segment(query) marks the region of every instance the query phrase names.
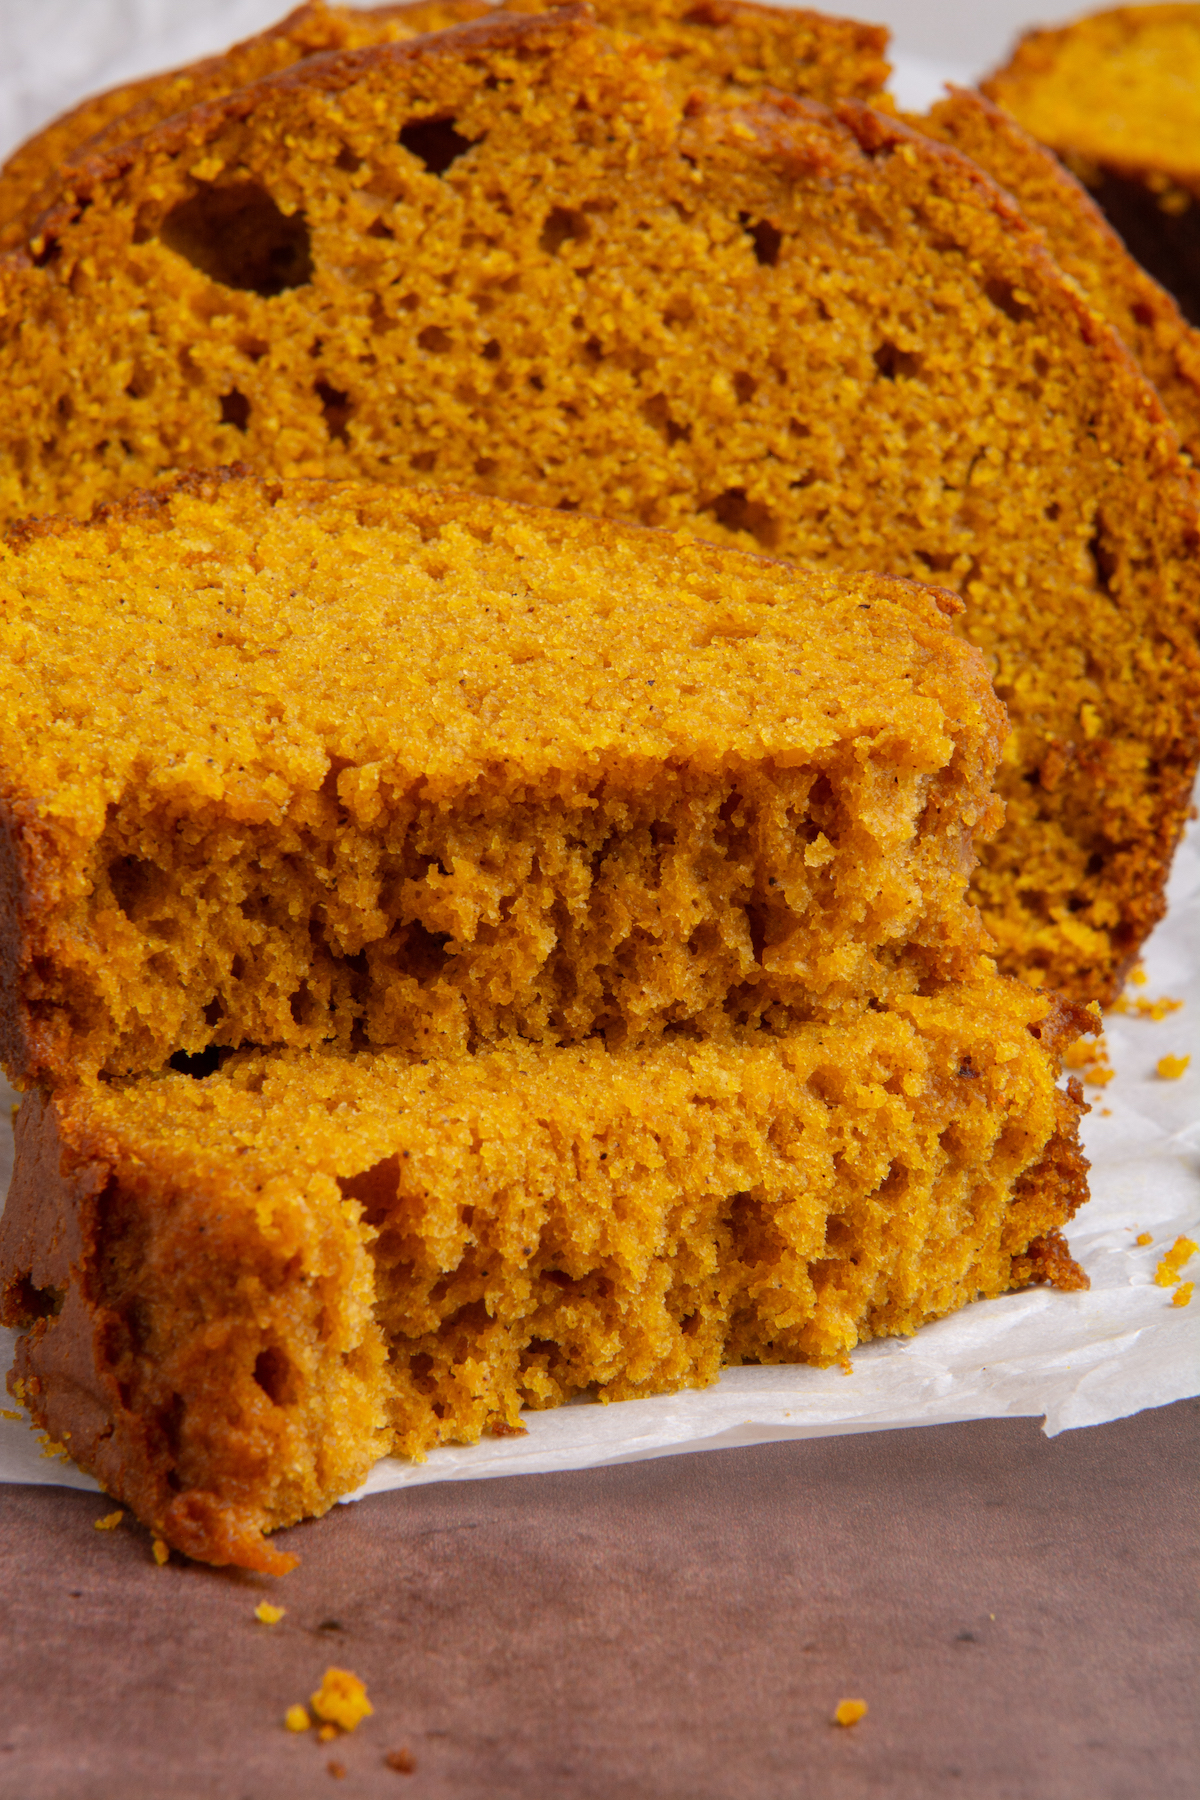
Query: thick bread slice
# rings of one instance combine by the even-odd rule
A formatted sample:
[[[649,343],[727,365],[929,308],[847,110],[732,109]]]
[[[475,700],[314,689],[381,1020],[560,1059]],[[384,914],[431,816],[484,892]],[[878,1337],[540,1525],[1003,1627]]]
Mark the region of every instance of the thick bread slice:
[[[976,842],[999,822],[990,786],[1005,727],[979,654],[950,633],[955,598],[880,576],[801,570],[679,536],[437,491],[207,477],[108,510],[96,524],[30,528],[0,560],[0,810],[10,902],[0,920],[0,1053],[22,1084],[160,1068],[171,1055],[217,1044],[359,1042],[444,1053],[498,1038],[643,1040],[669,1028],[711,1034],[839,1013],[971,974],[988,944],[966,892]]]
[[[517,1429],[520,1406],[551,1406],[593,1385],[610,1400],[708,1384],[726,1362],[831,1362],[872,1336],[904,1333],[971,1300],[1039,1280],[1084,1286],[1059,1232],[1087,1193],[1076,1138],[1078,1096],[1055,1088],[1059,1045],[1078,1028],[1072,1009],[996,976],[855,1020],[719,1046],[664,1038],[651,1050],[506,1048],[451,1062],[293,1052],[238,1055],[205,1081],[175,1075],[27,1098],[19,1112],[17,1173],[0,1233],[3,1321],[25,1328],[10,1386],[44,1429],[169,1542],[196,1558],[280,1571],[289,1564],[260,1534],[326,1508],[388,1450],[418,1456],[436,1445]]]
[[[175,119],[81,171],[72,203],[47,216],[30,252],[0,259],[8,459],[0,499],[7,512],[90,506],[177,467],[244,456],[279,473],[455,481],[517,499],[685,528],[791,558],[941,580],[967,599],[966,630],[986,654],[1015,731],[1002,776],[1009,817],[976,885],[1006,966],[1088,998],[1110,999],[1161,908],[1166,870],[1188,806],[1198,746],[1200,573],[1194,484],[1155,393],[1003,193],[958,154],[852,101],[832,112],[794,99],[680,106],[631,49],[615,50],[577,9],[533,18],[498,17],[411,42],[319,58]]]

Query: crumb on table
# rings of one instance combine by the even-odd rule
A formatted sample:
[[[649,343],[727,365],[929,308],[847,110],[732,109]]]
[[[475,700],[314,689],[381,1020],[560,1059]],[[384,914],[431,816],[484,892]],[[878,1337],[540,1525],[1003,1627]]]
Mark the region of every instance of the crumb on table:
[[[312,1722],[306,1709],[301,1704],[295,1704],[287,1709],[284,1722],[287,1729],[292,1732],[298,1733],[306,1731]]]
[[[264,1600],[254,1610],[255,1616],[258,1620],[267,1625],[273,1625],[277,1623],[284,1617],[286,1609],[272,1604]]]
[[[373,1713],[363,1682],[351,1672],[330,1666],[326,1671],[321,1686],[311,1697],[312,1708],[319,1718],[345,1731],[352,1731],[365,1718]]]
[[[124,1510],[118,1509],[93,1521],[94,1528],[99,1531],[110,1531],[115,1529],[120,1523],[124,1517]]]
[[[843,1699],[838,1703],[834,1716],[835,1721],[840,1727],[851,1727],[867,1714],[868,1708],[867,1703],[860,1699]]]
[[[416,1766],[416,1760],[411,1751],[405,1746],[388,1753],[384,1758],[385,1766],[394,1771],[407,1774],[415,1772]]]

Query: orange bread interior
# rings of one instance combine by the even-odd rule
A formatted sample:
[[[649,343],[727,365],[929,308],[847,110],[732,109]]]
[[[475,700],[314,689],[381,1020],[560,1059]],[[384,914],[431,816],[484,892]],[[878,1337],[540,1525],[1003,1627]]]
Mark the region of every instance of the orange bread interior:
[[[172,1054],[240,1044],[393,1045],[445,1055],[513,1034],[535,1041],[639,1041],[668,1029],[712,1035],[840,1013],[972,974],[988,944],[966,889],[976,841],[998,822],[990,785],[1005,729],[980,656],[949,630],[954,598],[884,577],[803,570],[668,534],[438,491],[202,477],[110,510],[91,527],[65,521],[22,535],[0,559],[0,788],[9,899],[0,929],[5,1062],[22,1084],[160,1068]]]

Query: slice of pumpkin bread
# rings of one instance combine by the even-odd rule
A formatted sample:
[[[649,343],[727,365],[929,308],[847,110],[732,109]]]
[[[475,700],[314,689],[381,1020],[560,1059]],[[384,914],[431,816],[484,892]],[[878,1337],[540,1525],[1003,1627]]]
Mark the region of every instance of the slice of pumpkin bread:
[[[174,119],[91,164],[27,252],[0,258],[0,374],[8,396],[0,509],[78,511],[186,465],[244,456],[279,473],[449,480],[527,502],[621,515],[828,566],[878,568],[962,590],[966,631],[985,653],[1014,730],[1000,776],[1007,823],[984,856],[975,888],[1007,968],[1088,998],[1109,998],[1162,907],[1166,871],[1188,807],[1198,745],[1200,568],[1194,482],[1152,389],[1009,201],[968,159],[858,104],[681,102],[634,49],[617,49],[576,8],[538,17],[502,16],[409,42],[319,57]]]
[[[0,561],[0,808],[7,903],[0,919],[3,1060],[20,1084],[150,1069],[210,1045],[366,1043],[448,1053],[513,1033],[539,1041],[652,1036],[667,1026],[713,1032],[822,1016],[971,974],[988,943],[966,890],[976,840],[998,822],[990,785],[1005,726],[980,656],[949,630],[955,598],[886,577],[802,570],[676,535],[439,491],[206,476],[110,509],[89,527],[62,520],[17,534]]]
[[[1087,1192],[1075,1133],[1079,1096],[1056,1089],[1059,1045],[1077,1030],[1076,1010],[985,971],[977,983],[904,999],[840,1025],[814,1024],[714,1045],[664,1037],[648,1048],[503,1046],[460,1060],[306,1051],[236,1054],[206,1080],[174,1074],[26,1097],[19,1114],[16,1177],[0,1231],[2,1318],[24,1329],[9,1387],[57,1441],[171,1544],[200,1559],[279,1571],[290,1565],[260,1534],[326,1508],[389,1449],[407,1455],[516,1426],[520,1407],[553,1405],[591,1386],[610,1400],[708,1384],[728,1362],[832,1362],[869,1337],[908,1332],[968,1301],[1041,1279],[1086,1286],[1059,1233]]]
[[[1192,3],[1120,7],[1087,15],[1058,28],[1029,31],[1021,38],[1009,62],[982,84],[985,92],[1066,162],[1088,188],[1134,255],[1176,298],[1191,323],[1200,325],[1200,7]]]

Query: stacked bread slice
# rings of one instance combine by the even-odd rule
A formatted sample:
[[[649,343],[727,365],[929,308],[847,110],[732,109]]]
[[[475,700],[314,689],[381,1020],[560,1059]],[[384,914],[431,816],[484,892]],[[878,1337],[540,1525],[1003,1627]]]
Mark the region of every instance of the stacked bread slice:
[[[1090,1016],[997,973],[966,889],[976,844],[999,822],[991,784],[1005,729],[981,656],[953,632],[954,597],[883,576],[802,570],[693,539],[450,492],[212,475],[107,508],[88,526],[61,519],[12,534],[1,564],[5,1059],[24,1086],[17,1171],[0,1238],[4,1319],[23,1328],[13,1386],[38,1421],[169,1542],[207,1561],[286,1567],[261,1534],[332,1504],[389,1448],[415,1456],[588,1389],[618,1399],[712,1380],[724,1362],[836,1360],[857,1344],[1035,1279],[1079,1282],[1059,1231],[1086,1193],[1075,1131],[1079,1099],[1056,1086],[1060,1048]]]

